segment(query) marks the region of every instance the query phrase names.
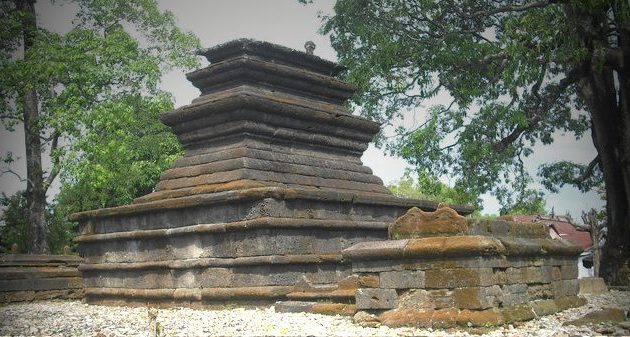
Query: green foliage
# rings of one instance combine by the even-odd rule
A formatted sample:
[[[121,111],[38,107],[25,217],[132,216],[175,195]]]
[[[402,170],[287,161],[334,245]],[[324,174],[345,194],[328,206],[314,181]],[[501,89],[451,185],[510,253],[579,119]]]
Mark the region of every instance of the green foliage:
[[[159,121],[159,114],[173,108],[170,96],[158,95],[151,97],[126,96],[119,100],[105,102],[95,107],[91,113],[85,116],[90,126],[74,144],[72,150],[67,153],[62,164],[65,169],[61,176],[62,186],[56,202],[69,208],[71,212],[83,211],[91,209],[117,206],[130,203],[134,198],[151,192],[161,173],[181,154],[181,147],[174,134],[163,124]]]
[[[349,67],[344,78],[360,88],[351,101],[362,115],[395,130],[393,136],[377,138],[377,145],[413,164],[418,171],[454,178],[454,189],[472,196],[490,192],[497,196],[505,211],[540,211],[544,206],[539,195],[527,190],[532,178],[524,167],[523,159],[532,154],[535,144],[552,144],[555,132],[570,133],[579,139],[590,127],[589,116],[576,92],[576,70],[590,52],[575,29],[577,22],[569,16],[573,9],[596,13],[613,3],[619,6],[619,13],[627,13],[628,3],[608,1],[593,3],[572,2],[560,3],[543,1],[526,5],[509,1],[444,1],[422,0],[398,1],[338,0],[334,8],[335,15],[324,19],[323,33],[328,33],[343,65]],[[587,167],[571,163],[557,163],[541,167],[539,172],[546,187],[552,188],[566,184],[581,185],[583,191],[602,184],[599,166],[593,167],[587,180],[579,178]],[[448,98],[448,103],[422,109],[424,102],[439,95]],[[424,120],[419,126],[414,120]]]
[[[199,40],[191,33],[182,32],[176,25],[173,14],[159,9],[156,0],[77,0],[73,1],[52,1],[53,5],[68,5],[76,14],[71,31],[62,34],[41,28],[25,31],[20,19],[27,14],[19,10],[12,1],[0,1],[0,118],[5,128],[12,130],[23,121],[23,94],[35,88],[40,109],[38,118],[30,133],[39,134],[52,161],[51,167],[43,173],[44,189],[48,189],[57,176],[61,177],[61,190],[50,209],[50,236],[52,240],[67,242],[75,224],[67,222],[67,215],[73,212],[128,203],[136,197],[151,191],[161,171],[180,155],[181,150],[175,137],[158,119],[159,113],[173,108],[172,97],[160,89],[158,84],[163,73],[175,68],[187,70],[200,66],[195,51],[199,49]],[[32,34],[35,42],[24,52],[23,33]],[[2,153],[5,166],[11,164],[14,156],[10,153]]]
[[[24,191],[21,191],[11,196],[7,196],[3,193],[0,199],[0,206],[4,209],[2,215],[0,218],[0,253],[5,253],[9,252],[13,244],[17,244],[19,251],[23,251],[25,249],[27,241],[27,214],[26,199]]]
[[[544,215],[548,214],[546,208],[546,203],[542,192],[528,189],[521,193],[517,193],[518,199],[508,203],[508,206],[503,206],[499,211],[501,215]]]
[[[391,184],[387,186],[394,195],[408,198],[430,200],[452,205],[469,205],[474,207],[478,210],[481,209],[481,201],[477,195],[466,194],[465,192],[458,190],[443,183],[436,177],[431,175],[425,171],[415,174],[410,170],[406,170],[402,178],[394,184]]]
[[[26,196],[23,190],[11,196],[7,196],[3,194],[0,198],[0,205],[3,209],[2,217],[0,215],[0,253],[6,253],[10,252],[12,244],[17,244],[19,253],[25,253],[27,245],[27,222],[28,224]],[[51,253],[56,254],[62,254],[64,246],[73,247],[74,244],[72,240],[76,234],[76,224],[68,221],[66,216],[61,218],[51,209],[47,210],[46,216],[49,224],[48,240],[50,245]]]

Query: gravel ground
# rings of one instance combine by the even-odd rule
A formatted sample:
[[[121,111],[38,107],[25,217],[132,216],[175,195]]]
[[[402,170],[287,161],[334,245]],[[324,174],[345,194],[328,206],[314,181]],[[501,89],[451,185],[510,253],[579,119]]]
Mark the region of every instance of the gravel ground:
[[[614,325],[610,327],[601,326],[589,327],[562,326],[562,322],[580,317],[587,313],[604,308],[619,308],[625,310],[630,309],[630,292],[612,291],[608,295],[586,296],[589,303],[584,306],[516,325],[478,329],[454,329],[442,330],[403,328],[390,328],[383,326],[375,328],[363,327],[353,323],[350,317],[333,316],[299,313],[275,313],[273,307],[250,309],[201,310],[185,308],[159,309],[99,306],[85,304],[79,301],[47,301],[5,305],[0,307],[0,335],[31,335],[86,336],[104,337],[109,336],[152,336],[149,332],[156,323],[151,323],[150,316],[154,316],[160,336],[480,336],[548,336],[559,337],[600,335],[604,333],[622,335],[630,335],[629,331]]]

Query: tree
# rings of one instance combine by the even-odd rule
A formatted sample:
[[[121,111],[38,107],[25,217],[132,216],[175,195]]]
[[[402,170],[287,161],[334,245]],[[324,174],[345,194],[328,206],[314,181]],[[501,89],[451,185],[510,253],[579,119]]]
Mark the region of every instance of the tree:
[[[172,13],[160,11],[155,0],[80,0],[72,1],[77,7],[73,28],[63,35],[38,26],[34,0],[0,1],[0,98],[0,116],[5,127],[12,130],[22,122],[25,131],[26,159],[26,199],[28,211],[28,251],[32,253],[45,253],[49,251],[46,216],[46,194],[56,177],[68,168],[63,164],[71,162],[70,157],[85,149],[75,146],[76,142],[92,129],[95,115],[109,114],[106,102],[120,102],[130,98],[163,95],[158,86],[161,73],[175,67],[190,69],[198,65],[194,52],[200,44],[194,35],[178,30]],[[42,153],[49,152],[52,164],[46,171],[42,165]],[[12,153],[4,154],[4,161],[10,164],[13,160]],[[142,113],[142,110],[135,110],[128,113]],[[15,172],[5,168],[3,172]],[[63,1],[54,1],[55,5]]]
[[[481,201],[478,196],[465,193],[449,186],[440,181],[437,177],[431,175],[425,171],[414,174],[411,170],[407,169],[400,180],[387,186],[394,195],[401,197],[431,200],[452,205],[469,205],[474,206],[477,210],[481,210]]]
[[[525,199],[531,179],[521,160],[531,154],[535,145],[552,143],[556,132],[574,134],[577,139],[589,130],[598,154],[590,163],[582,164],[565,161],[545,164],[538,169],[544,185],[554,191],[566,183],[585,191],[605,184],[610,239],[604,247],[602,273],[610,284],[630,284],[630,160],[630,106],[628,102],[630,28],[629,24],[630,4],[625,1],[558,1],[554,0],[492,1],[470,0],[417,0],[401,1],[337,0],[335,14],[324,19],[323,33],[328,33],[342,63],[348,67],[345,78],[360,88],[353,100],[363,115],[385,125],[398,125],[393,138],[380,138],[380,145],[437,176],[449,175],[455,178],[455,188],[468,192],[493,193],[499,197],[516,196],[514,200]],[[399,121],[430,98],[447,94],[449,102],[429,108],[422,124],[409,128]],[[505,206],[510,200],[500,200]]]

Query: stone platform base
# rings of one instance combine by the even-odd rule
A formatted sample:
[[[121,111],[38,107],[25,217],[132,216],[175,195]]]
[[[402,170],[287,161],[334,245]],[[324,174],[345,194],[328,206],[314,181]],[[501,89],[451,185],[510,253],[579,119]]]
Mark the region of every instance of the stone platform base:
[[[78,256],[55,255],[38,255],[13,254],[0,256],[0,303],[53,299],[74,299],[83,297],[83,287],[81,275],[77,267],[81,260]]]

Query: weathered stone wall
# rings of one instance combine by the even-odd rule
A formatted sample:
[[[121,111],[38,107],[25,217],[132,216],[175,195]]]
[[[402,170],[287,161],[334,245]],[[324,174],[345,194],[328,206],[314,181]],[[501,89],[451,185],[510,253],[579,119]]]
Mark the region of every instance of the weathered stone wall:
[[[518,223],[506,220],[478,220],[461,217],[452,209],[442,208],[434,212],[425,212],[414,208],[390,226],[389,235],[393,240],[360,243],[343,251],[344,258],[352,261],[352,270],[357,276],[377,280],[370,286],[364,286],[356,290],[356,309],[378,314],[377,318],[381,323],[392,326],[413,325],[443,327],[458,325],[493,325],[525,320],[585,303],[577,295],[579,291],[576,260],[582,248],[567,242],[551,239],[547,231],[538,224]]]
[[[11,254],[7,255],[0,255],[0,302],[9,302],[37,300],[58,298],[65,299],[81,298],[83,294],[83,285],[81,274],[77,268],[81,260],[79,257],[66,255],[40,255]]]

